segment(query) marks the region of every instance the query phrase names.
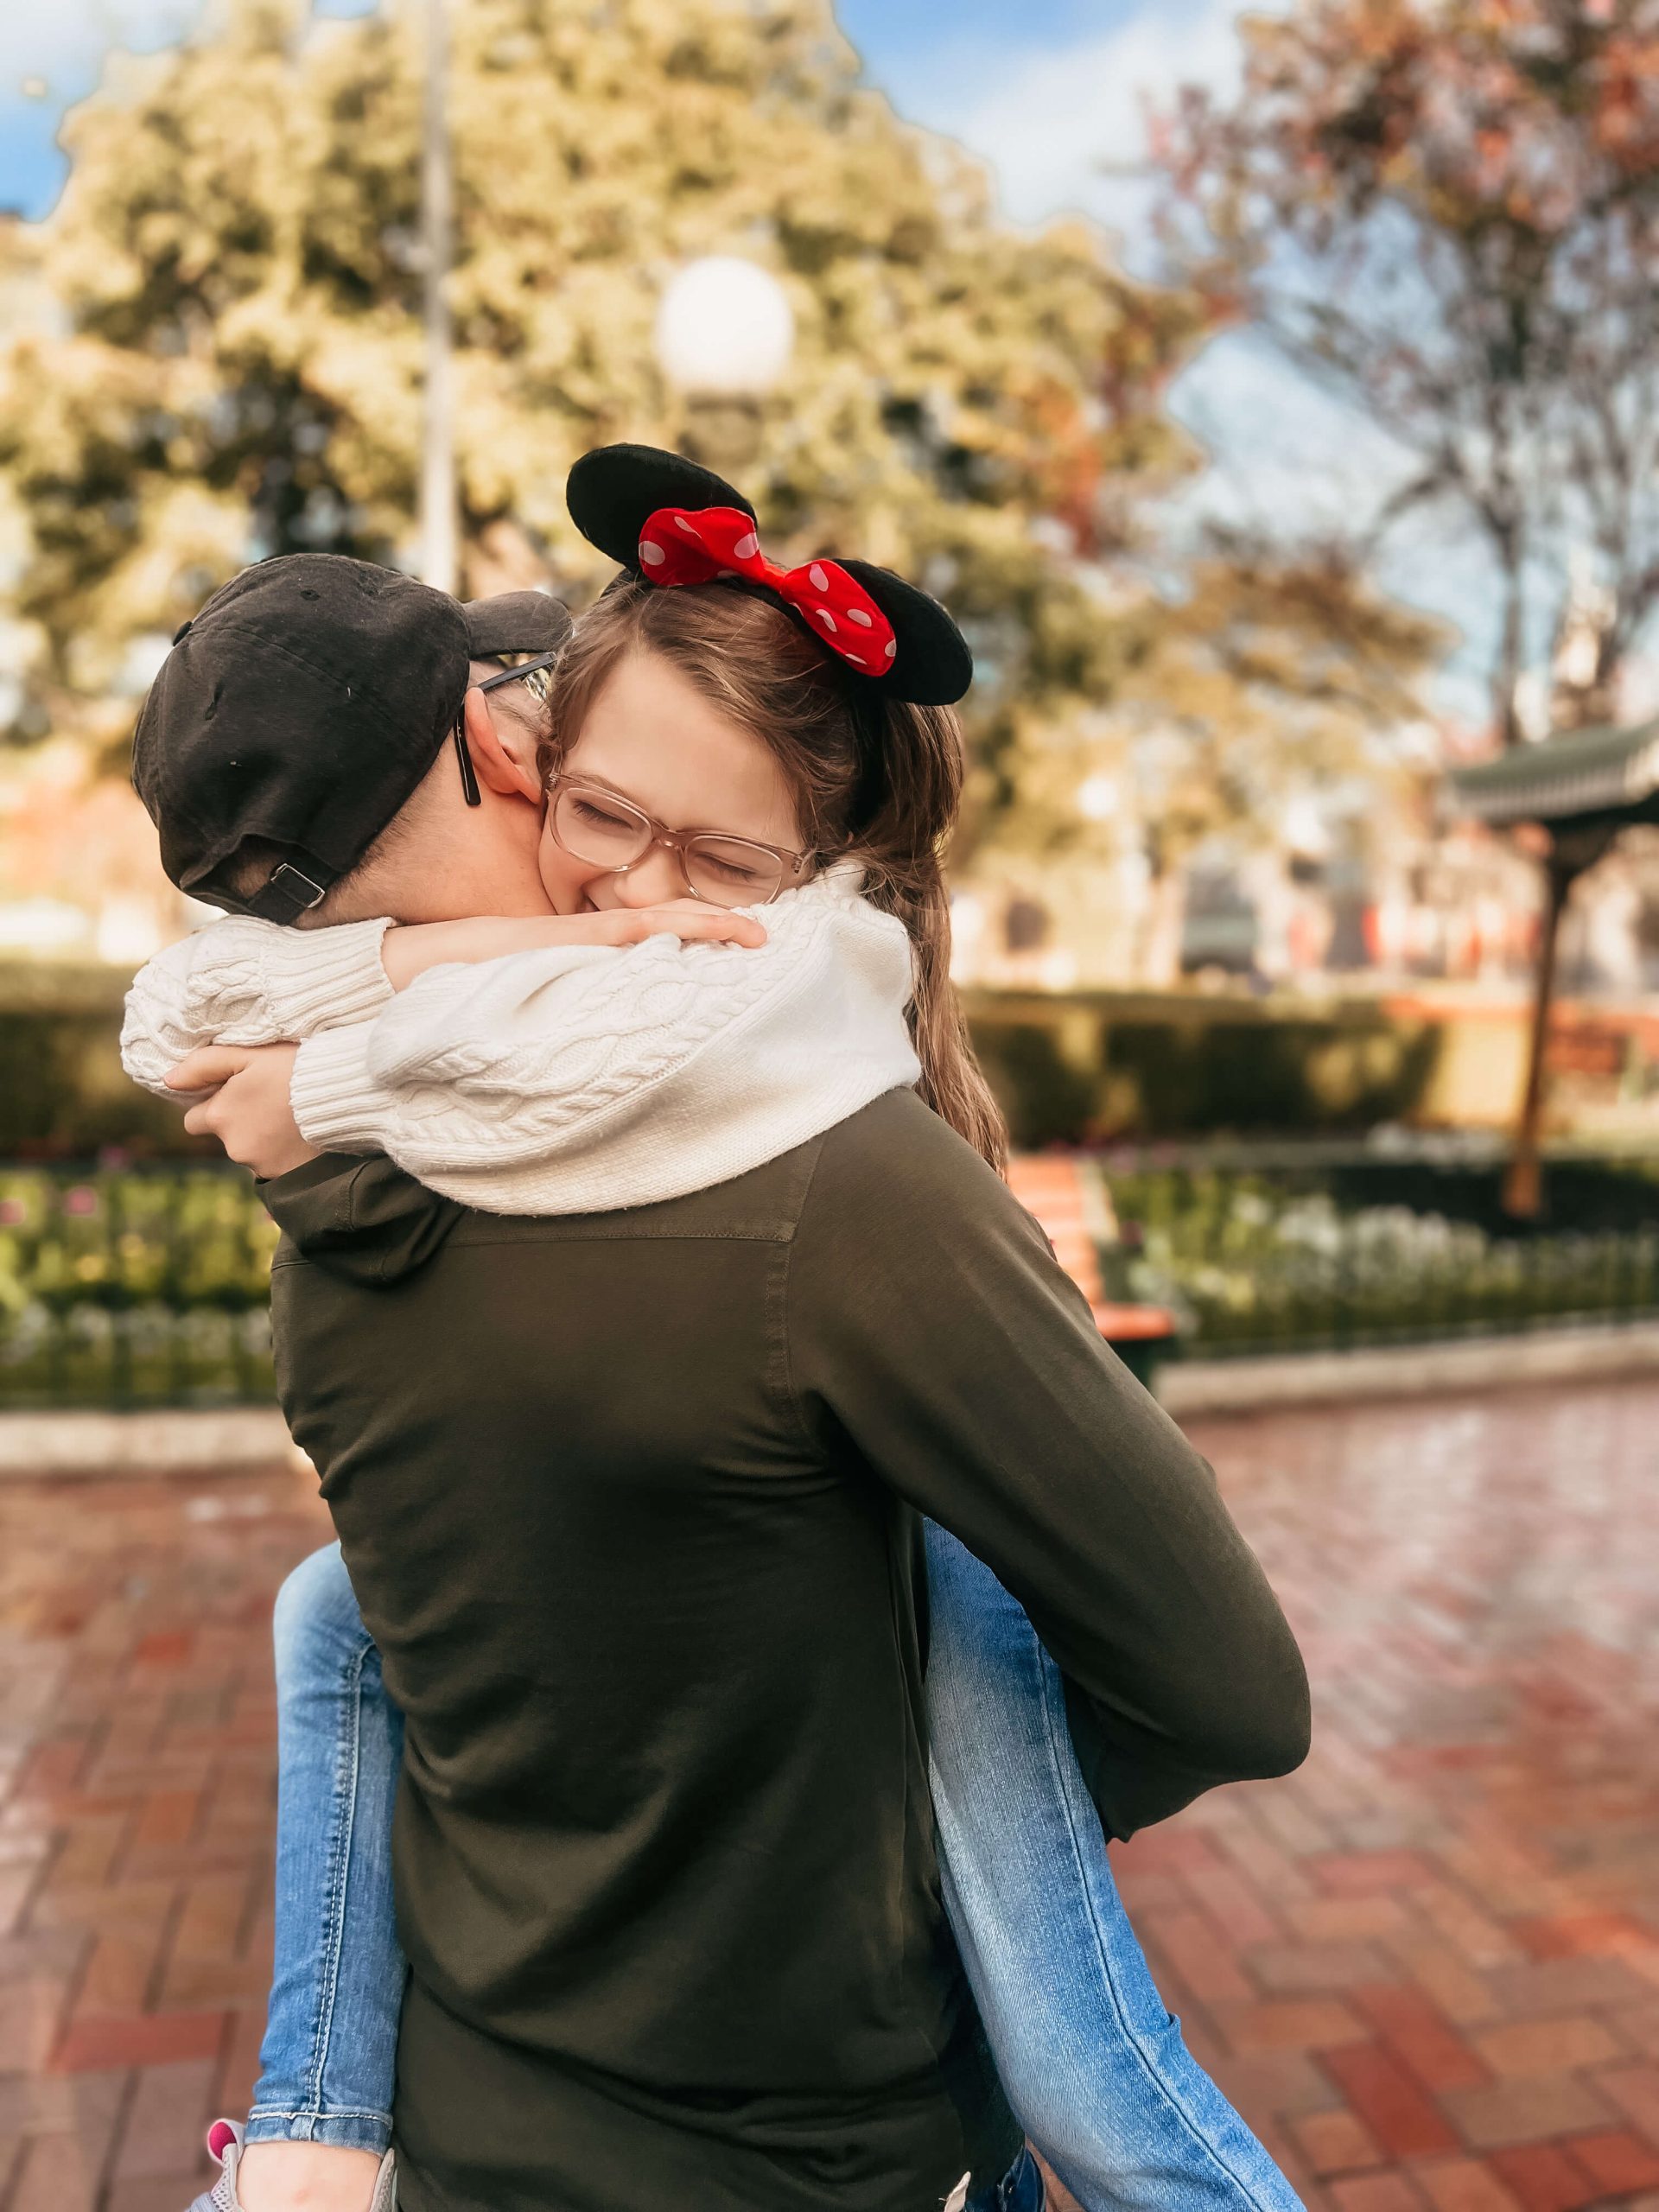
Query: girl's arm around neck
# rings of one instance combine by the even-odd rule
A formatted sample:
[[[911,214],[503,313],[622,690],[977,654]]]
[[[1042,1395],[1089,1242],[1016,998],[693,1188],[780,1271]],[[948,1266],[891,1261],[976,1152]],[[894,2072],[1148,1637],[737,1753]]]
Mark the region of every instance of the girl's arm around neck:
[[[718,941],[757,947],[766,942],[766,928],[750,915],[687,899],[652,906],[604,910],[569,916],[480,918],[390,927],[380,946],[381,957],[391,991],[401,992],[434,967],[486,962],[520,952],[574,945],[619,948],[638,944],[654,935],[667,934],[684,941]]]
[[[242,915],[212,922],[157,954],[137,974],[127,997],[121,1042],[124,1066],[130,1077],[161,1096],[175,1097],[166,1083],[169,1070],[193,1053],[215,1044],[251,1047],[295,1041],[371,1020],[394,995],[435,966],[484,963],[512,953],[565,944],[627,946],[658,932],[757,946],[765,941],[765,928],[753,918],[688,899],[659,906],[569,917],[483,918],[403,926],[385,917],[303,931]]]
[[[645,914],[649,939],[626,946],[570,938],[489,960],[443,959],[392,996],[375,1020],[309,1039],[295,1062],[289,1097],[300,1131],[316,1149],[383,1152],[432,1188],[486,1211],[558,1214],[645,1205],[732,1178],[806,1141],[888,1089],[914,1084],[919,1073],[905,1017],[912,987],[910,944],[899,922],[830,884],[810,887],[767,909],[766,941],[683,944]]]

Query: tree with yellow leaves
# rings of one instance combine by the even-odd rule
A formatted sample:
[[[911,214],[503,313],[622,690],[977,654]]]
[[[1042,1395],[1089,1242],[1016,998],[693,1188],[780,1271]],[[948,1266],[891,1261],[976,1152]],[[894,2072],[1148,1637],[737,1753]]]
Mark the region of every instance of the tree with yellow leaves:
[[[544,577],[579,600],[601,579],[562,504],[567,467],[584,448],[620,436],[674,443],[686,428],[653,360],[652,330],[664,283],[691,257],[737,251],[769,267],[788,292],[799,336],[789,386],[767,404],[744,480],[779,557],[836,546],[905,569],[946,595],[975,638],[982,758],[1007,755],[1019,715],[1057,715],[1118,683],[1123,644],[1078,569],[1127,541],[1136,505],[1192,462],[1159,397],[1206,322],[1192,296],[1136,288],[1082,224],[1021,233],[996,219],[984,173],[958,150],[904,124],[860,76],[826,1],[472,0],[454,13],[451,73],[458,238],[452,285],[464,563],[473,588]],[[422,408],[418,211],[421,52],[412,10],[315,25],[298,0],[234,0],[213,35],[145,61],[124,60],[66,126],[73,167],[59,208],[27,241],[54,307],[0,356],[0,486],[29,537],[16,613],[35,628],[32,690],[60,724],[79,715],[115,746],[157,647],[216,584],[251,558],[305,546],[394,560],[410,553]]]

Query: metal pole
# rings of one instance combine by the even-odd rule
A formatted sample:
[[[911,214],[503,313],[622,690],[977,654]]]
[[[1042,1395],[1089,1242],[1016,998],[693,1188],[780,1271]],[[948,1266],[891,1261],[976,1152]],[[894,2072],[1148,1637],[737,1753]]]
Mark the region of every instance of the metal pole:
[[[459,537],[454,449],[451,326],[446,282],[453,260],[454,237],[452,173],[446,96],[448,45],[445,0],[425,0],[425,73],[422,200],[424,276],[425,371],[420,515],[423,580],[437,588],[454,594],[457,583]]]
[[[1541,1134],[1547,1077],[1546,1067],[1555,978],[1560,923],[1576,873],[1563,862],[1558,851],[1554,850],[1544,864],[1545,899],[1536,961],[1524,1085],[1510,1159],[1503,1186],[1503,1208],[1512,1218],[1534,1218],[1540,1214],[1542,1203]]]

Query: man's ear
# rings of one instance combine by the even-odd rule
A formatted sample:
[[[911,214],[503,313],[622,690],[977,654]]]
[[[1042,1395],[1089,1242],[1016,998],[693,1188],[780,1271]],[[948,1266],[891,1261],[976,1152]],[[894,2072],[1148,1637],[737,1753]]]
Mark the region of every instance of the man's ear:
[[[513,716],[504,714],[498,719],[492,715],[486,695],[474,685],[466,692],[463,710],[466,738],[479,780],[499,795],[522,797],[539,806],[543,794],[535,758],[534,734]]]

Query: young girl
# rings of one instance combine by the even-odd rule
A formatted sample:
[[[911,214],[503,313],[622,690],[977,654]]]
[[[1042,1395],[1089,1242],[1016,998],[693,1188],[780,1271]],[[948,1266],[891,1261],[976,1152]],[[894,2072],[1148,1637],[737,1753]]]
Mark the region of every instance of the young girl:
[[[383,1151],[435,1188],[500,1212],[575,1212],[667,1197],[740,1173],[811,1133],[799,1125],[802,1052],[823,1076],[819,1128],[908,1081],[995,1160],[1000,1132],[954,1038],[936,845],[956,799],[947,751],[933,754],[941,788],[918,805],[883,808],[879,729],[813,631],[850,569],[814,563],[805,611],[770,574],[662,588],[646,551],[581,626],[559,669],[539,764],[550,795],[541,855],[550,901],[563,917],[682,893],[715,905],[758,904],[767,935],[689,950],[664,936],[628,950],[560,947],[543,925],[522,925],[528,950],[499,960],[502,925],[359,926],[353,1007],[385,1001],[373,1021],[327,1031],[262,1063],[315,1144]],[[1106,1857],[1100,1805],[1120,1832],[1133,1824],[1099,1777],[1091,1799],[1067,1727],[1065,1684],[1020,1607],[962,1543],[928,1526],[930,1770],[946,1906],[1010,2101],[1027,2133],[1084,2205],[1292,2207],[1290,2188],[1182,2045],[1121,1911]],[[335,1546],[303,1564],[283,1587],[276,1618],[281,1753],[276,1972],[262,2076],[247,2132],[213,2131],[225,2175],[204,2206],[359,2208],[391,2202],[390,2107],[403,1967],[391,1916],[388,1849],[401,1730]],[[320,936],[298,937],[241,922],[215,925],[135,988],[128,1059],[154,1082],[159,1059],[233,1027],[245,1044],[301,1033],[283,980],[325,955]],[[800,836],[769,836],[741,777],[697,782],[695,839],[664,826],[661,755],[686,684],[785,766]],[[707,511],[747,512],[730,487],[655,456],[627,463],[664,488],[647,512],[688,515],[723,556],[758,561],[751,528],[721,532]],[[1266,1755],[1227,1751],[1173,1789],[1161,1812],[1211,1781],[1285,1764],[1301,1723],[1294,1713]],[[236,1133],[219,1109],[216,1125],[254,1166],[288,1165],[264,1128]],[[1039,2201],[1028,2164],[995,2192],[1001,2205]],[[847,594],[837,630],[865,645],[867,604]],[[873,834],[886,817],[927,825],[900,849]],[[234,1085],[257,1099],[260,1068],[245,1058]]]

